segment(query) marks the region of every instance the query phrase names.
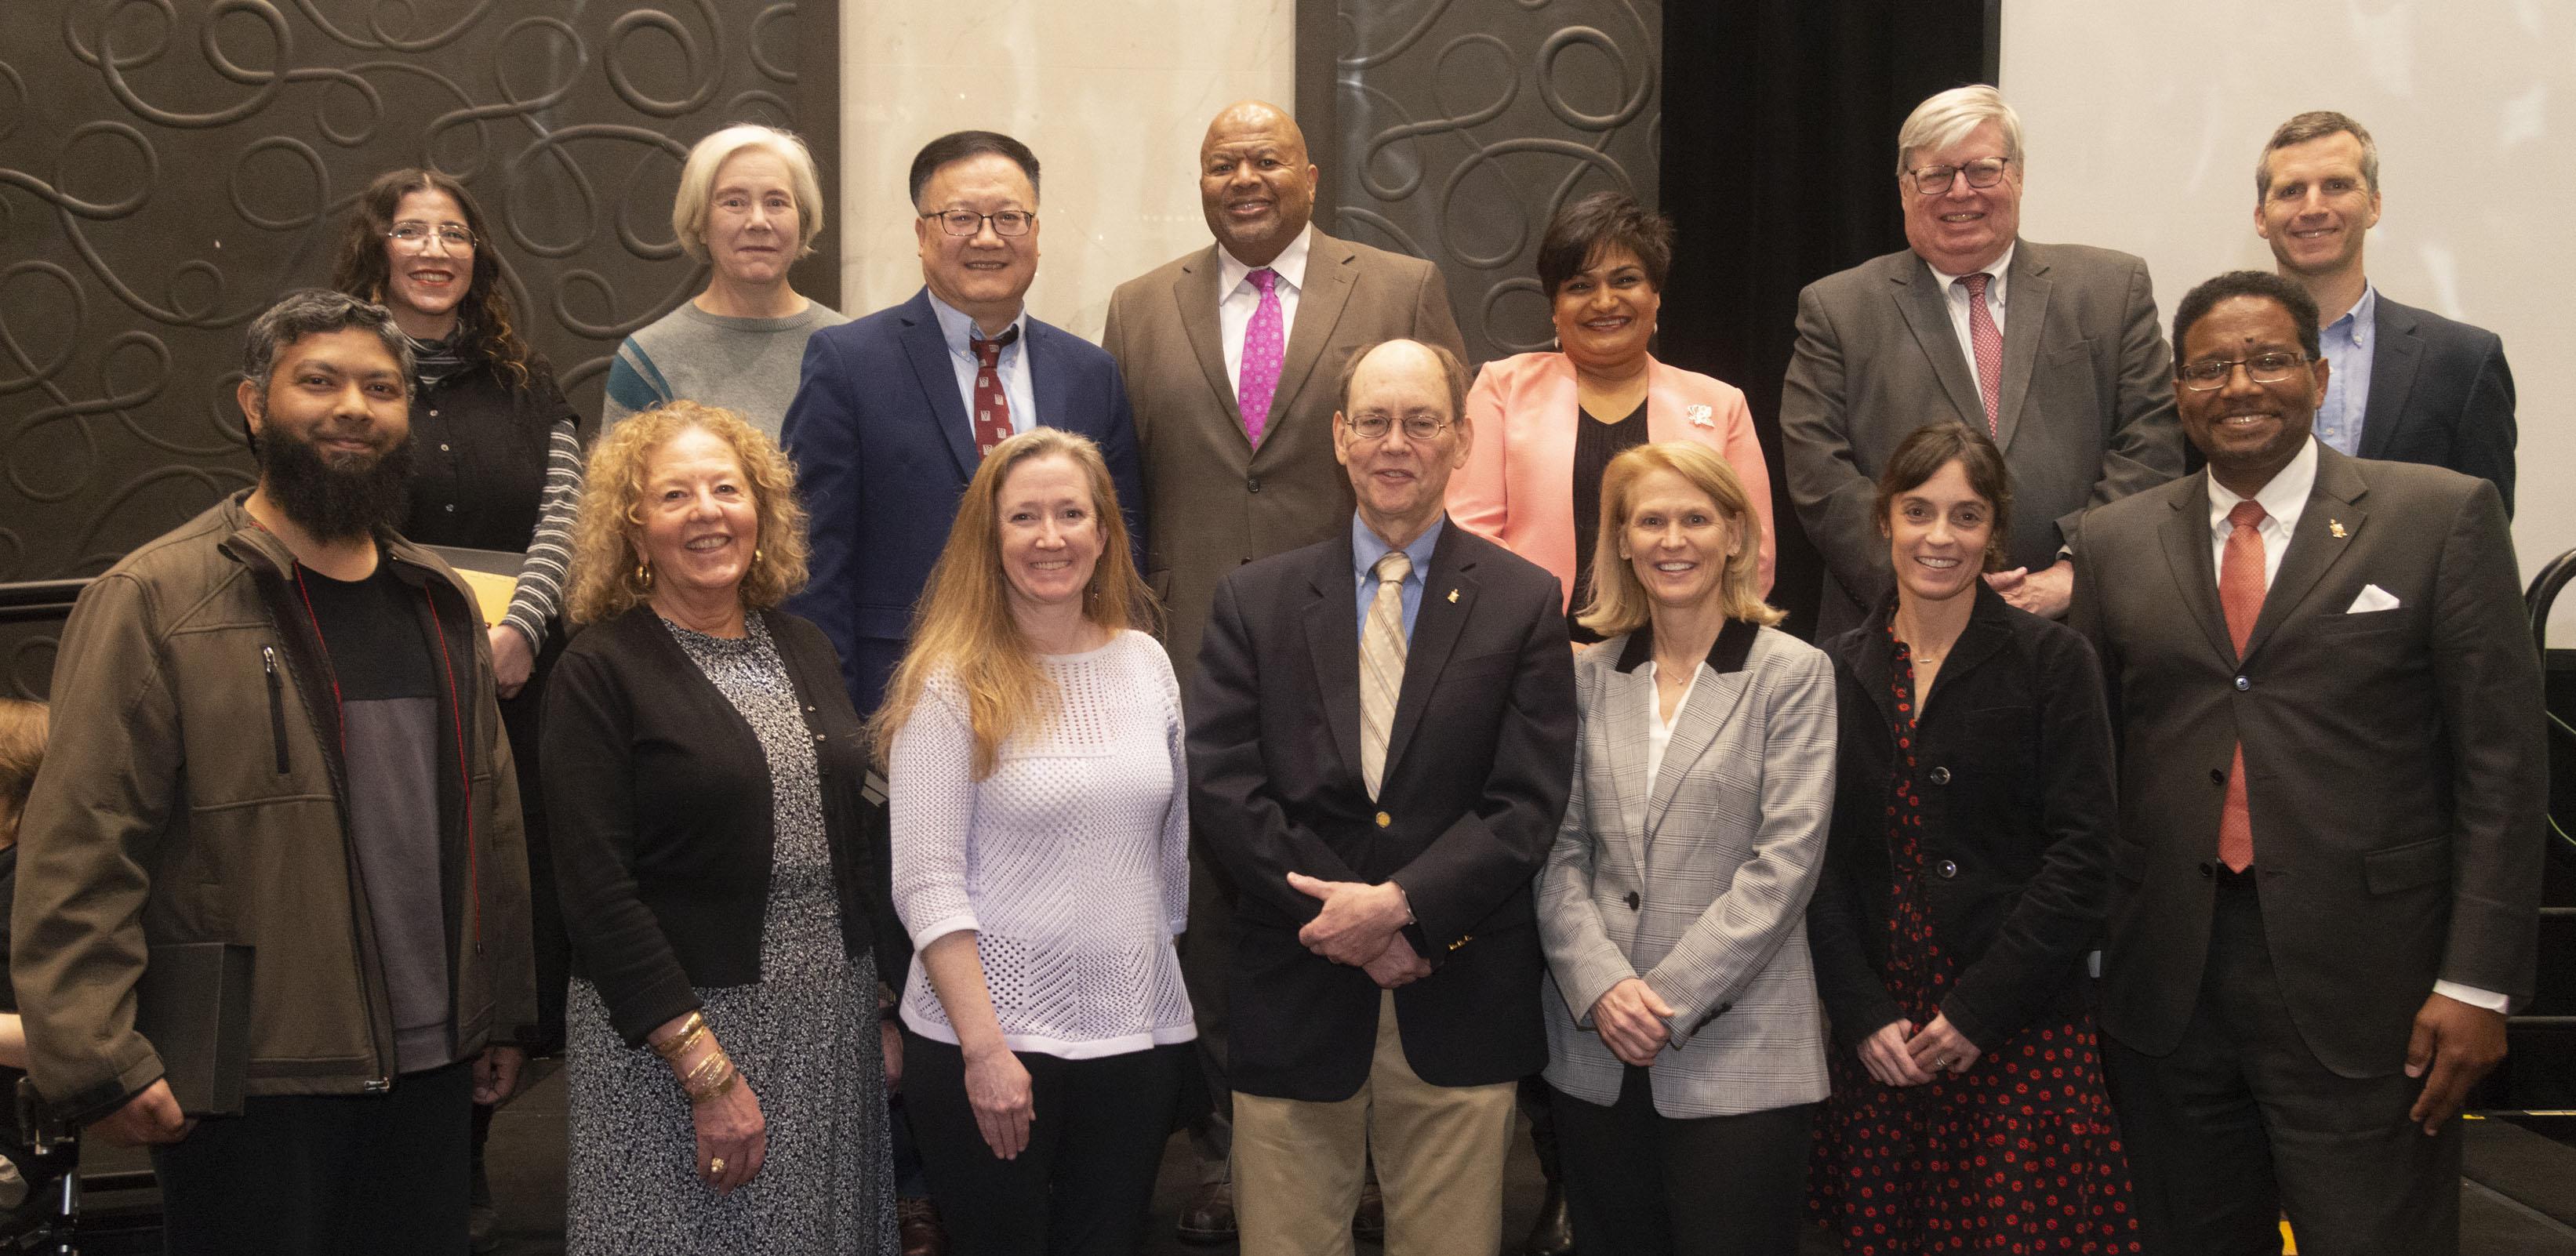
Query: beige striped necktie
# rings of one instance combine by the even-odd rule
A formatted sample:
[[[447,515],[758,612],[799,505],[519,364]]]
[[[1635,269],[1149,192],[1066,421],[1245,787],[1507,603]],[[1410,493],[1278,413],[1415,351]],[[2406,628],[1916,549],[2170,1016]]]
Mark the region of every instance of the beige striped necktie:
[[[1390,550],[1373,566],[1379,583],[1362,634],[1360,658],[1362,776],[1372,801],[1380,792],[1393,719],[1401,687],[1407,647],[1402,618],[1401,584],[1411,571],[1411,560],[1403,550]]]

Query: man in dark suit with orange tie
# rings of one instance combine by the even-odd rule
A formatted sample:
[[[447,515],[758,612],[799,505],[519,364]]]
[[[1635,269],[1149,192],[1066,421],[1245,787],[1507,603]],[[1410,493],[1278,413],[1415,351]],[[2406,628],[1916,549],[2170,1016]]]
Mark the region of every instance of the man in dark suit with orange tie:
[[[2176,309],[2178,412],[2208,471],[2094,510],[2085,518],[2072,620],[2099,649],[2120,728],[2122,834],[2103,967],[2104,1052],[2154,1251],[2206,1256],[2280,1252],[2277,1220],[2285,1211],[2302,1251],[2437,1256],[2458,1251],[2461,1134],[2455,1116],[2470,1086],[2502,1059],[2506,1006],[2532,992],[2546,774],[2540,681],[2502,502],[2492,483],[2435,467],[2348,458],[2312,438],[2313,413],[2329,382],[2313,300],[2293,282],[2243,270],[2201,284]]]
[[[1541,962],[1531,885],[1568,802],[1577,716],[1558,585],[1552,574],[1445,520],[1444,488],[1474,436],[1463,414],[1466,370],[1446,349],[1400,339],[1360,351],[1344,374],[1332,437],[1358,501],[1346,534],[1240,567],[1218,584],[1188,704],[1193,819],[1241,893],[1230,971],[1235,1193],[1244,1256],[1347,1256],[1366,1157],[1378,1162],[1390,1251],[1489,1256],[1500,1246],[1502,1172],[1518,1081],[1545,1063],[1538,997]]]

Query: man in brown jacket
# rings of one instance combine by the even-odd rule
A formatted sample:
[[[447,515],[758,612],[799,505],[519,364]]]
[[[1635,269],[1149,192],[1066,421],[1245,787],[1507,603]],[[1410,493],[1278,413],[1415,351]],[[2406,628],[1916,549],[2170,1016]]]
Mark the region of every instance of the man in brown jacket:
[[[173,1251],[278,1254],[460,1252],[466,1248],[469,1105],[505,1098],[519,1071],[518,1035],[535,1021],[526,874],[514,772],[499,724],[486,638],[469,592],[436,558],[392,533],[409,467],[409,347],[383,308],[330,292],[293,293],[253,323],[240,399],[259,456],[259,484],[129,555],[83,593],[66,627],[53,677],[52,751],[23,819],[10,970],[24,1011],[33,1081],[56,1112],[111,1140],[151,1144]],[[252,966],[244,1114],[192,1121],[171,1090],[158,1045],[137,1032],[138,984],[156,947],[208,941],[249,947]]]

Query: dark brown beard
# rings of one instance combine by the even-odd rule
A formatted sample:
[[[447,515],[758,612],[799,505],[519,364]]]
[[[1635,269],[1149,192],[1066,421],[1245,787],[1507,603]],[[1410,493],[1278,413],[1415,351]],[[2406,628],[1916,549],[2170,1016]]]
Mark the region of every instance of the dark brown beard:
[[[340,541],[371,535],[379,528],[391,529],[406,516],[413,446],[410,438],[364,462],[348,457],[326,459],[312,443],[287,436],[271,427],[257,441],[263,485],[286,517],[320,541]]]

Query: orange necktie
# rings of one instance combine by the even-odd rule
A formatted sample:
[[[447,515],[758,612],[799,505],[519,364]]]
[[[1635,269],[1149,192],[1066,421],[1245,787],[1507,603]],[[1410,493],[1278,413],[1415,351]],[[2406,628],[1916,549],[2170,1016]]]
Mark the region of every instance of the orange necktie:
[[[2240,663],[2258,617],[2266,594],[2264,541],[2258,527],[2267,514],[2258,502],[2247,500],[2236,503],[2227,516],[2232,529],[2225,544],[2219,582],[2222,610]],[[2245,780],[2246,770],[2241,734],[2230,771],[2219,831],[2218,857],[2232,871],[2244,872],[2253,862],[2253,846]]]

